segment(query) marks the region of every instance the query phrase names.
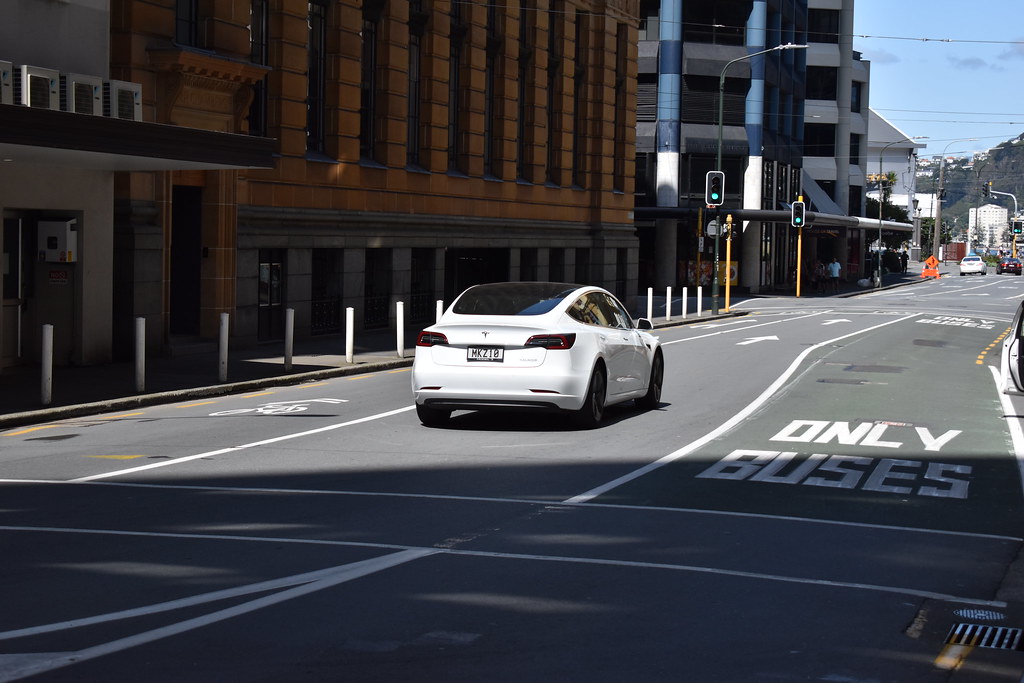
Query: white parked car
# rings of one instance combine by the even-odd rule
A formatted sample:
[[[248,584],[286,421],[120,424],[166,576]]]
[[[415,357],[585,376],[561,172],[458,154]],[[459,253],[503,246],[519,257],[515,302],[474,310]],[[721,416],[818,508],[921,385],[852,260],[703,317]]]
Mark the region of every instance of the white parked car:
[[[418,416],[425,426],[443,426],[454,410],[542,410],[571,412],[578,426],[591,429],[599,424],[608,405],[634,400],[646,410],[659,407],[664,373],[664,358],[657,338],[647,331],[654,328],[648,319],[635,320],[611,293],[598,287],[546,282],[508,282],[477,285],[462,293],[436,323],[419,333],[412,372],[412,384]]]
[[[987,265],[980,255],[968,255],[963,258],[959,264],[961,276],[971,273],[976,273],[982,275],[987,274]]]

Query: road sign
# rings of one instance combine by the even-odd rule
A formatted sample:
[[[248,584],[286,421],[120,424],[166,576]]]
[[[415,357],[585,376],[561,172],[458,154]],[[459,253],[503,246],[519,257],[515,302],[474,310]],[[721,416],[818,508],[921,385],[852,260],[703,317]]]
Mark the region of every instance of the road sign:
[[[716,237],[719,233],[719,224],[717,220],[711,220],[707,225],[706,229],[708,237]]]

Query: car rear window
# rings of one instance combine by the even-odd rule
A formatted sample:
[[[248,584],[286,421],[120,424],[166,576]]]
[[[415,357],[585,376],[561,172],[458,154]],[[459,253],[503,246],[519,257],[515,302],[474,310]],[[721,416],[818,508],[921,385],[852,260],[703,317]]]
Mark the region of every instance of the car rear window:
[[[550,311],[581,285],[564,283],[527,282],[503,283],[479,285],[469,289],[458,299],[452,309],[454,313],[466,315],[507,315],[511,316],[530,315],[540,315]]]

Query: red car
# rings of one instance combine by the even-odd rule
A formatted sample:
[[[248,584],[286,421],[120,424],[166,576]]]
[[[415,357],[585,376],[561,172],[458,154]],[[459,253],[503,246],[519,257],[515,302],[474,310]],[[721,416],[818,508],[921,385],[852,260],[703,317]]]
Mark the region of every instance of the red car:
[[[1022,263],[1018,258],[1004,257],[999,260],[996,269],[997,274],[1001,274],[1005,272],[1014,273],[1018,275],[1022,275]]]

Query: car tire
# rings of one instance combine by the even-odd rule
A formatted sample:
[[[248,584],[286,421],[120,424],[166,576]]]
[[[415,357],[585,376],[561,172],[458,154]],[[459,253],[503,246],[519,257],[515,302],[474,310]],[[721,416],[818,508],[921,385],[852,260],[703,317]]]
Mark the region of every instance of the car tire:
[[[659,349],[656,353],[652,362],[651,375],[648,390],[644,396],[637,400],[638,406],[644,410],[653,410],[660,407],[664,373],[664,362],[662,354]]]
[[[444,426],[448,421],[452,411],[443,409],[432,408],[422,405],[417,404],[416,409],[417,415],[424,426],[433,427]]]
[[[602,365],[596,365],[592,373],[583,405],[575,414],[575,424],[582,429],[592,429],[597,427],[603,418],[605,408],[607,384],[605,373]]]

